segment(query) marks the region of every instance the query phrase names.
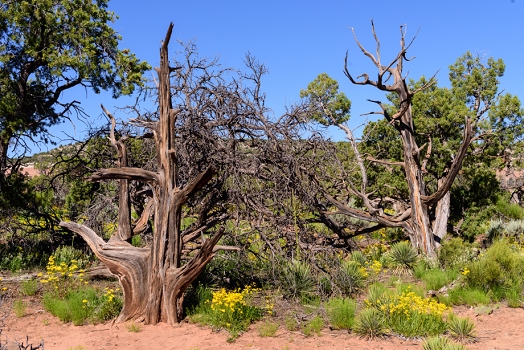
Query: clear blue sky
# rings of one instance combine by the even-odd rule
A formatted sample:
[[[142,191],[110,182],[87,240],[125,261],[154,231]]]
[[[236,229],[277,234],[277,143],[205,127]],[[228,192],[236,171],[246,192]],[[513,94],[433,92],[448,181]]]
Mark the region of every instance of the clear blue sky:
[[[360,40],[369,51],[376,51],[369,20],[373,19],[381,44],[383,62],[394,58],[398,51],[400,35],[399,25],[407,25],[407,38],[411,39],[420,28],[418,36],[407,55],[417,58],[406,64],[405,69],[413,79],[432,75],[438,70],[439,85],[447,85],[448,66],[468,50],[488,57],[501,58],[506,62],[506,71],[501,88],[524,99],[524,88],[522,81],[524,34],[524,0],[441,0],[437,1],[413,0],[312,1],[260,0],[241,1],[235,0],[210,1],[112,0],[108,7],[121,17],[113,25],[123,37],[121,47],[131,49],[140,59],[148,61],[152,66],[158,66],[160,44],[171,21],[175,24],[172,38],[184,41],[195,39],[201,55],[208,57],[219,56],[223,65],[241,69],[243,58],[248,51],[266,65],[270,73],[263,82],[263,89],[267,95],[267,105],[278,115],[284,111],[284,107],[298,101],[299,91],[320,73],[325,72],[340,82],[341,89],[352,101],[351,126],[356,127],[367,120],[359,115],[372,110],[376,107],[365,100],[369,98],[385,100],[384,96],[371,88],[352,85],[343,74],[344,55],[349,50],[349,70],[356,76],[364,72],[375,74],[376,70],[362,54],[354,42],[349,27],[353,27]],[[79,90],[78,94],[87,113],[99,118],[101,101],[111,111],[129,103],[126,99],[112,100],[108,94],[96,94]],[[77,123],[75,134],[79,138],[84,125]],[[127,119],[123,112],[115,112],[116,118]],[[172,39],[171,58],[177,49]],[[70,125],[62,125],[72,133]],[[56,127],[55,135],[61,134]]]

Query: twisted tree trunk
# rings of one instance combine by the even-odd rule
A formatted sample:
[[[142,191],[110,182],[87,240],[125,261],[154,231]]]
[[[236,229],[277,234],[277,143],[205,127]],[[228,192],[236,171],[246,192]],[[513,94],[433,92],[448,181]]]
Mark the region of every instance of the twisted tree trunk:
[[[217,243],[224,233],[224,228],[217,230],[213,236],[207,239],[202,236],[199,250],[182,266],[181,261],[182,248],[185,242],[181,229],[182,207],[195,193],[212,180],[217,173],[210,165],[183,186],[178,186],[177,158],[175,144],[175,128],[177,116],[180,111],[172,109],[170,85],[170,69],[168,57],[168,46],[173,26],[171,23],[161,48],[161,63],[157,71],[159,78],[159,120],[151,126],[157,147],[158,166],[155,172],[127,167],[125,147],[122,140],[116,140],[114,133],[115,123],[113,117],[106,111],[112,122],[111,141],[118,151],[119,167],[111,169],[100,169],[89,178],[93,181],[108,179],[120,179],[120,187],[118,229],[107,243],[91,229],[83,225],[70,222],[61,222],[60,226],[79,234],[85,240],[96,255],[121,282],[124,293],[124,306],[117,320],[122,321],[139,318],[143,318],[147,324],[166,322],[171,325],[180,322],[183,316],[182,305],[185,291],[213,257]],[[149,248],[137,248],[127,242],[132,234],[128,188],[128,180],[146,181],[153,190],[154,220],[153,242]],[[150,211],[148,207],[143,214],[149,216]],[[146,217],[139,222],[147,221]]]

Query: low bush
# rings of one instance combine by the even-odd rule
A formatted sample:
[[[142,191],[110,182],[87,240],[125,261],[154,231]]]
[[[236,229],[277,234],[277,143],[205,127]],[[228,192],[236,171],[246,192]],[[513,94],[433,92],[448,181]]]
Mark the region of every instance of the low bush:
[[[84,272],[78,268],[77,260],[63,261],[59,264],[55,263],[55,257],[51,256],[48,263],[46,276],[39,274],[42,279],[40,281],[43,285],[44,290],[43,305],[49,312],[64,322],[72,322],[76,325],[82,325],[87,321],[96,323],[111,319],[117,316],[120,312],[123,306],[123,302],[119,294],[120,290],[116,289],[107,288],[103,291],[89,286],[87,281],[83,279]]]
[[[521,290],[524,284],[524,277],[522,273],[524,270],[524,257],[506,240],[501,240],[496,242],[488,249],[476,260],[466,266],[463,272],[465,282],[468,287],[482,290],[489,294],[494,300],[498,300],[515,297],[515,291]]]
[[[305,262],[294,260],[291,262],[286,263],[282,270],[280,281],[280,283],[285,292],[286,296],[297,299],[312,294],[315,288],[315,280],[312,274],[310,266]]]

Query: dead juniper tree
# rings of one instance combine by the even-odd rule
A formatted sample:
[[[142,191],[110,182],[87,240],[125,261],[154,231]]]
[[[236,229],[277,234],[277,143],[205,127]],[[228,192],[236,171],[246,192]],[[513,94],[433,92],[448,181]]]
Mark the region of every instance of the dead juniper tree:
[[[251,184],[244,179],[257,174],[261,163],[259,159],[265,152],[255,150],[259,146],[269,147],[268,132],[274,127],[265,117],[264,96],[260,91],[260,79],[266,70],[248,55],[246,60],[248,74],[221,68],[216,61],[197,58],[195,44],[188,44],[173,63],[169,64],[168,49],[173,27],[171,23],[160,50],[160,68],[157,68],[158,109],[154,118],[142,116],[130,121],[146,129],[143,137],[153,137],[156,147],[156,170],[148,170],[128,166],[125,140],[116,135],[114,118],[106,111],[112,122],[110,138],[117,151],[119,161],[116,167],[98,170],[89,177],[92,182],[116,178],[120,183],[118,226],[111,238],[106,242],[87,226],[71,222],[60,222],[61,226],[81,235],[96,255],[121,282],[124,293],[124,305],[117,321],[142,318],[149,324],[164,322],[172,325],[182,320],[184,293],[218,250],[229,250],[238,248],[217,244],[226,231],[225,221],[232,218],[240,221],[239,210],[260,205],[246,202],[242,193],[249,190]],[[147,184],[151,190],[151,198],[137,223],[132,221],[129,198],[129,180]],[[148,247],[135,247],[127,242],[151,216],[154,223],[152,242]]]
[[[381,91],[393,95],[399,104],[393,108],[388,107],[379,101],[369,101],[377,104],[381,111],[368,113],[382,115],[393,128],[400,141],[401,161],[393,161],[386,159],[377,159],[368,154],[363,154],[358,140],[354,137],[353,132],[345,122],[349,116],[345,119],[337,114],[341,109],[340,95],[334,95],[339,86],[332,83],[325,85],[334,89],[326,94],[319,82],[311,86],[301,95],[307,98],[311,107],[317,114],[316,120],[322,123],[339,127],[346,135],[349,145],[345,151],[324,143],[323,151],[326,157],[332,160],[332,172],[312,171],[310,179],[318,184],[326,207],[324,215],[332,217],[339,215],[371,223],[366,227],[351,233],[355,235],[370,232],[386,227],[402,228],[414,246],[431,257],[435,256],[439,238],[436,233],[446,229],[446,225],[449,214],[449,192],[452,184],[458,174],[469,147],[476,137],[468,114],[463,115],[462,139],[437,186],[428,186],[425,176],[428,161],[432,155],[431,136],[424,145],[417,144],[412,108],[414,95],[431,87],[435,82],[434,77],[412,91],[406,82],[403,70],[405,61],[409,61],[407,51],[412,43],[405,44],[405,28],[401,26],[400,50],[392,61],[384,63],[381,56],[379,40],[372,21],[372,32],[377,45],[375,54],[370,53],[358,40],[353,30],[354,39],[364,55],[369,58],[378,71],[376,80],[372,79],[372,75],[365,73],[356,78],[349,72],[346,53],[344,73],[353,84],[372,86]],[[378,164],[387,169],[400,168],[407,184],[407,198],[384,196],[369,189],[368,174],[370,164]],[[339,154],[348,153],[345,159],[341,159]],[[324,95],[314,89],[323,90]],[[349,114],[349,103],[346,109]]]

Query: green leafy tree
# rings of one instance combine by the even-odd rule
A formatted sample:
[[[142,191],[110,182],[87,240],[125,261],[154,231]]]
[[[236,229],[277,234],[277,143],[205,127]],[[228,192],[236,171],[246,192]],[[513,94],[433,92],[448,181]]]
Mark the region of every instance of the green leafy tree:
[[[131,94],[137,86],[141,86],[144,81],[142,73],[150,68],[148,64],[137,59],[135,55],[126,49],[119,49],[120,36],[110,25],[116,18],[115,14],[107,9],[108,0],[15,0],[0,2],[0,191],[4,194],[13,186],[9,186],[10,174],[15,174],[20,166],[20,158],[9,155],[23,155],[27,148],[25,140],[49,142],[48,128],[69,117],[72,112],[83,113],[76,100],[64,101],[63,92],[75,87],[90,88],[97,94],[102,90],[110,90],[115,98],[123,94]]]
[[[377,80],[371,80],[368,74],[362,74],[356,81],[345,66],[345,74],[355,85],[370,85],[388,94],[391,106],[378,101],[372,101],[380,107],[380,111],[369,113],[382,115],[384,119],[368,124],[361,142],[355,139],[347,124],[338,122],[328,104],[314,104],[318,92],[300,94],[312,101],[310,105],[332,125],[337,126],[345,132],[352,147],[355,169],[347,168],[338,155],[332,154],[335,160],[331,162],[339,171],[316,173],[316,179],[323,188],[321,192],[329,206],[337,208],[336,215],[344,214],[350,217],[375,223],[359,233],[372,231],[385,227],[400,227],[409,236],[414,246],[431,256],[435,255],[438,243],[445,234],[450,210],[450,190],[455,180],[460,174],[467,155],[498,157],[523,133],[520,124],[523,113],[517,98],[510,95],[500,95],[498,91],[499,79],[505,71],[502,60],[489,59],[485,61],[468,52],[450,67],[451,88],[438,88],[434,78],[407,83],[402,73],[408,47],[402,30],[401,49],[395,59],[386,64],[382,63],[374,26],[373,33],[377,42],[377,55],[371,54],[357,41],[359,47],[378,69]],[[335,97],[338,91],[331,89],[325,93]],[[322,87],[316,83],[320,78],[309,86]],[[482,162],[483,158],[477,158],[476,162]],[[312,119],[322,122],[317,116]],[[472,162],[470,166],[479,167]],[[335,173],[340,179],[333,178]]]

